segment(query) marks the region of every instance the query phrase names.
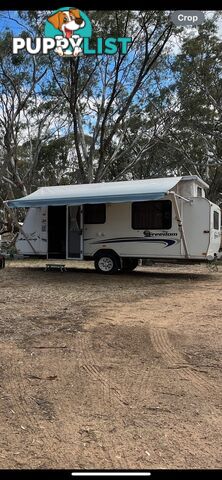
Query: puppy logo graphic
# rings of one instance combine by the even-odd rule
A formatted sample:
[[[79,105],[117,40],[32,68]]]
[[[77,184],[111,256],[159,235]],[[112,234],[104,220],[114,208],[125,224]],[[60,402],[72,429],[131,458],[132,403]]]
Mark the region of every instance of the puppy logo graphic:
[[[132,37],[102,37],[94,35],[92,40],[92,27],[91,22],[85,12],[73,7],[64,7],[54,11],[49,15],[45,24],[44,34],[35,38],[28,37],[13,37],[12,48],[13,54],[17,55],[20,51],[25,50],[32,55],[36,55],[39,53],[46,55],[51,52],[55,52],[64,58],[76,57],[84,55],[115,55],[119,52],[123,55],[127,55],[129,46],[132,42]]]
[[[44,37],[55,38],[57,46],[55,50],[60,56],[77,56],[82,54],[82,49],[81,45],[84,38],[90,38],[92,34],[92,30],[91,23],[86,14],[78,9],[71,7],[65,7],[53,12],[48,18],[45,27]]]

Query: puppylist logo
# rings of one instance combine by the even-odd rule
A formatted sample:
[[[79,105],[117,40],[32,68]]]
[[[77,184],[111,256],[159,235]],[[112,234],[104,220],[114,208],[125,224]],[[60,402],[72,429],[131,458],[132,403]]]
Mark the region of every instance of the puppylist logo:
[[[44,36],[33,39],[29,37],[25,38],[19,37],[13,38],[13,54],[17,54],[21,51],[24,50],[33,55],[40,53],[47,54],[51,51],[55,51],[59,55],[63,57],[76,57],[82,55],[115,55],[119,49],[122,54],[126,54],[129,45],[132,41],[132,37],[106,37],[108,38],[98,37],[91,45],[92,29],[91,21],[88,16],[82,11],[73,7],[64,7],[54,11],[48,17],[45,25]]]

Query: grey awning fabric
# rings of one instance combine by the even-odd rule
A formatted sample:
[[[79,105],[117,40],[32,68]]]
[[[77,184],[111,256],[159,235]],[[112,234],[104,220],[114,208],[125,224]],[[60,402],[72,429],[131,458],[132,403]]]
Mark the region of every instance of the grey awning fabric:
[[[163,198],[167,193],[170,190],[180,181],[182,177],[166,177],[164,178],[126,181],[103,183],[98,183],[75,185],[54,186],[48,187],[42,187],[31,194],[18,199],[5,201],[10,208],[35,207],[63,205],[77,205],[88,204],[111,203],[118,203],[140,201],[155,200]]]

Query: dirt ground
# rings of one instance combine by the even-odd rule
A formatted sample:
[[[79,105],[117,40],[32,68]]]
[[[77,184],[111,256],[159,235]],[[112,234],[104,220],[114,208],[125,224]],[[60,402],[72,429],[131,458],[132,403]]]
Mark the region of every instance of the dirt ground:
[[[8,261],[5,269],[0,272],[0,467],[12,469],[34,468],[97,469],[215,468],[222,468],[221,372],[222,294],[222,264],[218,272],[210,273],[205,265],[191,266],[156,265],[151,267],[138,267],[134,273],[105,276],[97,274],[90,263],[67,263],[68,272],[44,271],[45,261],[27,261]]]

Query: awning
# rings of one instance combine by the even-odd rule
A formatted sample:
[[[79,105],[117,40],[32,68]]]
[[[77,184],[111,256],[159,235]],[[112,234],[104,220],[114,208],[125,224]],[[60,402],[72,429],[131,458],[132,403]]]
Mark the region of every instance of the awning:
[[[161,178],[142,180],[122,181],[118,182],[98,183],[75,185],[70,185],[42,187],[31,194],[21,198],[13,200],[9,200],[5,202],[8,206],[13,208],[67,205],[97,204],[102,203],[118,203],[140,201],[155,200],[163,198],[167,193],[170,190],[180,181],[182,177],[167,177]]]

